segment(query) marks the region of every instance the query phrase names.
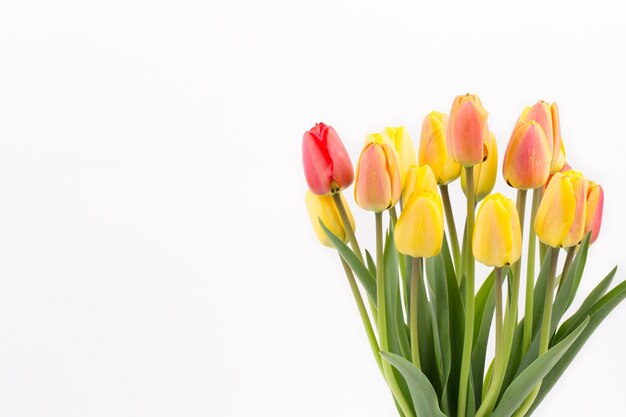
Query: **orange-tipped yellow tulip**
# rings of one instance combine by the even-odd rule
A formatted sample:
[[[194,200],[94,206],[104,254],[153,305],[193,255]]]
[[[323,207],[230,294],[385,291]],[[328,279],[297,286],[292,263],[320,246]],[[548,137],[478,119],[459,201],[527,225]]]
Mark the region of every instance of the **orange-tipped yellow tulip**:
[[[474,256],[478,261],[488,266],[501,267],[515,263],[520,258],[522,241],[520,222],[515,204],[509,199],[501,194],[497,193],[486,197],[481,204],[477,213],[476,222],[474,230],[472,248]]]
[[[422,126],[418,153],[419,165],[429,165],[433,172],[438,183],[443,185],[451,182],[458,178],[461,172],[461,165],[450,157],[447,150],[446,137],[446,133],[448,122],[448,115],[434,111],[425,116]]]
[[[406,255],[417,257],[431,257],[436,255],[440,252],[442,244],[444,231],[443,226],[443,209],[441,199],[439,195],[426,190],[422,190],[412,195],[404,207],[395,227],[395,241],[398,251]]]
[[[401,185],[400,174],[395,150],[387,143],[381,134],[376,133],[369,136],[359,158],[356,171],[355,190],[355,200],[360,207],[366,210],[377,212],[381,212],[395,205],[401,197]]]
[[[407,202],[414,193],[424,190],[437,194],[437,182],[430,166],[424,165],[418,167],[413,165],[408,168],[407,177],[405,188],[402,197],[404,202]]]
[[[478,202],[487,196],[493,189],[496,180],[498,165],[498,159],[496,138],[491,131],[489,138],[486,144],[487,148],[486,157],[485,161],[473,167],[476,201]],[[464,193],[466,193],[466,183],[465,170],[463,170],[461,174],[461,185]]]
[[[597,239],[600,231],[602,220],[603,211],[604,193],[602,187],[594,182],[589,181],[589,187],[587,197],[587,211],[585,223],[585,234],[591,231],[590,243],[594,243]]]
[[[345,229],[338,212],[332,196],[326,195],[317,195],[307,190],[305,198],[307,209],[313,228],[318,239],[322,245],[329,247],[334,247],[332,243],[324,231],[319,223],[320,218],[326,227],[336,236],[347,243],[347,235]],[[352,230],[356,229],[353,217],[348,205],[342,193],[341,196],[342,201],[348,215]]]
[[[404,125],[399,127],[387,127],[383,130],[382,134],[392,145],[396,152],[400,174],[402,190],[405,186],[407,172],[410,166],[417,164],[417,159],[413,143]]]
[[[485,156],[485,144],[489,135],[489,131],[487,122],[488,112],[484,109],[478,96],[467,94],[463,96],[457,96],[454,101],[451,109],[447,129],[447,151],[455,161],[464,166],[469,167],[482,162]]]
[[[550,157],[550,172],[553,173],[559,171],[560,167],[558,167],[559,153],[561,140],[560,119],[558,108],[556,103],[549,104],[543,101],[539,101],[532,106],[526,107],[519,118],[518,123],[522,123],[535,120],[542,128],[548,141]]]
[[[554,174],[545,191],[537,211],[534,226],[536,234],[541,241],[549,246],[566,248],[579,244],[584,236],[587,202],[587,181],[579,171],[570,170],[562,173],[558,172]]]
[[[506,182],[511,186],[518,189],[534,189],[542,186],[547,182],[550,172],[551,154],[549,142],[544,132],[544,130],[538,122],[532,120],[517,124],[513,132],[505,153],[503,165],[503,174]]]

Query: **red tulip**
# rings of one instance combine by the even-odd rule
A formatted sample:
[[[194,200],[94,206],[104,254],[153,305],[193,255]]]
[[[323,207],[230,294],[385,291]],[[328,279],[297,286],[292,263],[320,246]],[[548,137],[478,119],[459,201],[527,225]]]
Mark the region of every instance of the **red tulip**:
[[[326,195],[338,192],[351,185],[354,178],[354,171],[348,154],[336,131],[330,126],[318,122],[314,127],[304,133],[302,149],[304,172],[310,191],[318,195]]]

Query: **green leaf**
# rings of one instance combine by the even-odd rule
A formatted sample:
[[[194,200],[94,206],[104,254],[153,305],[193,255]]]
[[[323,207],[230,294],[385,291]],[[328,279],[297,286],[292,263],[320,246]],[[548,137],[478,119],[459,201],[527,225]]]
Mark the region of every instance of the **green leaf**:
[[[550,336],[555,331],[558,324],[573,300],[575,296],[580,283],[586,262],[590,238],[590,234],[587,234],[577,253],[566,277],[554,300]]]
[[[372,256],[369,251],[366,248],[365,250],[367,267],[372,277],[376,277],[376,265],[374,260]]]
[[[369,298],[375,306],[376,304],[376,282],[375,278],[360,260],[354,252],[340,239],[329,230],[320,219],[319,221],[322,228],[342,257],[348,264],[355,274],[363,286]]]
[[[387,332],[389,348],[390,352],[410,359],[410,345],[408,339],[406,326],[402,315],[399,286],[398,263],[397,252],[394,242],[393,231],[390,227],[387,234],[384,247],[383,258],[385,290],[385,299],[387,323]],[[406,399],[409,398],[408,386],[402,377],[397,371],[393,371],[396,380]]]
[[[480,405],[482,401],[484,371],[489,334],[493,318],[495,306],[495,287],[494,289],[495,274],[492,272],[487,278],[479,290],[476,297],[476,313],[474,327],[474,345],[472,353],[472,372],[475,395],[475,401],[476,407]]]
[[[606,292],[610,286],[616,273],[617,267],[616,265],[610,272],[590,293],[576,312],[561,325],[555,336],[555,342],[562,340],[571,330],[579,325],[589,313],[589,311],[593,306]]]
[[[439,407],[436,392],[428,379],[414,364],[399,356],[386,352],[381,352],[382,359],[388,362],[403,375],[409,387],[410,394],[413,401],[417,416],[440,417],[446,417]]]
[[[524,370],[509,386],[504,393],[501,400],[491,415],[491,417],[510,417],[517,409],[527,397],[536,385],[541,382],[546,375],[563,356],[581,334],[589,322],[588,318],[570,335],[560,343],[550,349]]]
[[[624,281],[617,286],[598,301],[589,311],[589,316],[583,323],[589,322],[580,335],[575,341],[567,352],[560,359],[545,377],[538,395],[529,412],[529,414],[538,406],[559,379],[589,338],[601,323],[615,307],[621,303],[626,297],[626,281]],[[562,343],[577,332],[582,325],[564,339]]]
[[[449,255],[446,242],[444,241],[442,252],[442,258],[444,261],[448,299],[449,312],[450,352],[451,352],[450,371],[445,379],[441,403],[443,407],[448,415],[457,415],[459,379],[462,358],[464,331],[464,324],[465,318],[464,307],[455,272],[449,256],[446,256],[446,251]]]

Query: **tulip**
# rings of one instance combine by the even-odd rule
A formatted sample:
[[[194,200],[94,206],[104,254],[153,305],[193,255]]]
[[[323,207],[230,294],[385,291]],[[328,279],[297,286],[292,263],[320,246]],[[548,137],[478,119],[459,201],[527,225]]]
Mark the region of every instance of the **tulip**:
[[[407,202],[414,193],[424,190],[437,194],[437,183],[432,169],[428,165],[416,166],[414,165],[409,167],[407,174],[406,185],[402,195],[403,201]]]
[[[353,167],[347,152],[337,133],[333,128],[322,123],[317,123],[313,128],[304,133],[302,147],[304,171],[309,188],[314,194],[323,195],[339,192],[352,184],[354,177]]]
[[[394,229],[396,246],[399,252],[414,257],[431,257],[437,255],[441,249],[443,238],[443,208],[440,196],[437,194],[427,190],[423,190],[413,194],[405,205]]]
[[[415,150],[411,139],[405,127],[402,126],[398,127],[387,127],[383,130],[382,134],[392,145],[396,152],[401,180],[402,190],[405,186],[407,172],[410,166],[417,164],[417,160]]]
[[[535,231],[541,242],[552,247],[562,247],[567,248],[579,244],[584,236],[587,202],[587,181],[579,171],[570,170],[562,173],[558,171],[552,178],[547,187],[537,210],[534,226]]]
[[[548,139],[539,123],[535,121],[528,121],[516,125],[513,132],[505,153],[503,165],[503,174],[507,184],[515,188],[524,190],[537,188],[543,186],[547,181],[550,173],[551,153]]]
[[[497,145],[495,136],[491,131],[489,138],[486,144],[487,148],[487,155],[485,161],[473,167],[473,172],[476,200],[478,202],[487,196],[492,190],[495,184],[498,165]],[[466,193],[466,184],[465,169],[461,173],[461,185],[464,193]]]
[[[401,185],[400,174],[394,150],[385,140],[381,134],[376,133],[369,136],[358,160],[355,187],[355,200],[361,208],[376,212],[381,212],[395,205],[401,197]]]
[[[475,95],[466,94],[465,96],[460,96],[456,97],[451,108],[447,130],[447,151],[455,161],[466,167],[470,167],[483,161],[485,156],[485,144],[489,135],[489,131],[487,123],[488,113],[483,107],[479,98]]]
[[[542,128],[548,141],[550,157],[550,173],[558,172],[560,168],[558,165],[559,161],[559,152],[561,140],[560,119],[558,108],[555,102],[550,105],[543,101],[539,101],[532,106],[525,108],[518,121],[520,124],[525,122],[535,120]]]
[[[564,142],[561,138],[559,152],[554,166],[555,170],[555,172],[561,171],[568,165],[566,161],[566,154],[564,146]],[[564,169],[567,170],[569,169]]]
[[[474,256],[478,261],[488,266],[499,267],[514,264],[521,256],[522,237],[520,221],[516,207],[512,200],[511,200],[501,194],[497,193],[490,195],[484,199],[479,208],[476,219],[476,224],[474,230],[472,247]]]
[[[446,133],[448,122],[448,115],[434,111],[425,116],[422,126],[418,153],[419,165],[430,165],[438,183],[444,185],[449,183],[458,178],[461,172],[461,165],[451,158],[446,148]]]
[[[329,247],[334,247],[334,246],[320,225],[319,220],[321,220],[328,229],[336,236],[345,242],[347,242],[348,237],[345,229],[332,196],[321,195],[317,195],[308,190],[306,191],[305,201],[310,219],[318,239],[322,245]],[[354,230],[355,226],[354,220],[343,194],[340,194],[340,197],[346,210],[352,230]]]
[[[594,243],[597,239],[599,234],[602,220],[604,196],[603,190],[601,186],[589,180],[589,187],[587,195],[587,212],[585,222],[585,235],[589,232],[591,232],[591,236],[590,243]]]

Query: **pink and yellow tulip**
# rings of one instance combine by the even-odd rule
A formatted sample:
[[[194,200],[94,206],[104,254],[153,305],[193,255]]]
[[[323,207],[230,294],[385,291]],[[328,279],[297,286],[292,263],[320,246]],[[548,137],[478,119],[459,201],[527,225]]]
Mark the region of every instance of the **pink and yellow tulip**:
[[[385,140],[381,134],[376,133],[368,136],[365,147],[362,151],[357,165],[355,187],[355,200],[360,207],[366,210],[377,212],[381,212],[395,205],[401,197],[401,182],[399,169],[395,151]]]
[[[447,129],[447,151],[455,161],[464,166],[469,167],[477,164],[483,162],[485,155],[485,144],[489,135],[489,130],[487,122],[488,113],[484,108],[478,96],[467,94],[456,97],[451,108]]]

